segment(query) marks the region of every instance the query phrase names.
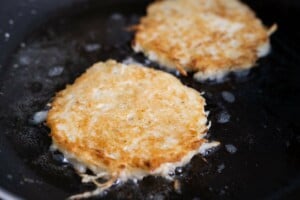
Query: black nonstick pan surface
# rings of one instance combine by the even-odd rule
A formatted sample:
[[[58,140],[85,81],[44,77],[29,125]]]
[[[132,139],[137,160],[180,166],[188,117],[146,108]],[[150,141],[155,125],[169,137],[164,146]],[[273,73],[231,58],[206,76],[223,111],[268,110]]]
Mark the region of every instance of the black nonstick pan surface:
[[[63,162],[61,154],[48,151],[51,140],[48,135],[50,130],[42,124],[33,124],[31,119],[35,112],[47,109],[46,105],[56,93],[70,83],[95,62],[112,58],[122,61],[132,59],[156,68],[157,64],[147,61],[143,55],[133,53],[129,45],[134,34],[126,31],[126,27],[137,23],[150,1],[118,0],[109,1],[59,0],[1,0],[0,5],[0,198],[11,200],[12,196],[27,199],[63,199],[73,194],[92,189],[93,185],[82,184],[71,166]],[[159,177],[147,177],[137,183],[130,182],[115,186],[99,199],[248,199],[300,199],[300,122],[299,118],[300,108],[300,44],[297,20],[300,16],[300,4],[297,0],[283,1],[276,0],[252,1],[246,1],[256,12],[266,25],[276,22],[280,28],[272,37],[272,51],[270,55],[258,61],[258,66],[247,74],[231,75],[222,83],[207,82],[203,83],[194,82],[191,75],[187,77],[178,77],[185,84],[196,89],[200,92],[204,92],[212,124],[208,138],[222,142],[220,148],[205,156],[206,162],[199,156],[195,156],[187,166],[177,169],[175,175],[181,184],[181,192],[174,191],[173,184]]]

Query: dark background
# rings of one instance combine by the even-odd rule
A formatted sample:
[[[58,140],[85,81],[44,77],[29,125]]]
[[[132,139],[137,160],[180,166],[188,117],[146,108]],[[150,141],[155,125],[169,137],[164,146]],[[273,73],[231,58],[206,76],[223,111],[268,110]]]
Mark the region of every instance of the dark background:
[[[253,1],[247,0],[246,3],[251,6],[267,26],[277,22],[279,29],[272,38],[273,51],[270,56],[259,61],[260,67],[254,70],[246,80],[229,80],[222,84],[195,83],[191,78],[180,77],[184,83],[206,93],[208,104],[207,109],[211,111],[210,120],[214,123],[210,132],[211,137],[219,141],[223,144],[236,144],[238,151],[234,156],[227,153],[223,145],[217,152],[207,157],[209,165],[204,163],[197,155],[178,178],[182,181],[183,191],[180,195],[172,192],[169,184],[158,178],[147,178],[141,182],[139,187],[129,184],[113,190],[104,198],[131,198],[135,199],[164,197],[174,199],[299,199],[300,183],[300,122],[299,118],[300,108],[300,80],[299,76],[300,68],[300,32],[298,28],[300,16],[300,1],[269,0]],[[85,35],[79,31],[76,21],[84,23],[93,18],[92,25],[96,24],[97,15],[92,13],[103,12],[103,18],[110,12],[122,12],[126,13],[135,12],[141,16],[144,8],[149,1],[119,0],[105,1],[64,0],[1,0],[0,5],[0,186],[13,193],[28,199],[60,199],[77,192],[88,186],[79,188],[71,184],[77,184],[78,180],[69,168],[65,171],[59,172],[63,168],[58,168],[49,161],[49,166],[36,166],[35,159],[35,153],[29,152],[29,157],[26,151],[31,148],[20,142],[19,132],[34,135],[37,127],[27,127],[24,123],[24,117],[40,109],[45,102],[67,83],[72,82],[86,67],[100,59],[111,57],[121,60],[129,54],[143,61],[142,55],[134,55],[128,47],[130,36],[120,32],[120,36],[111,34],[112,42],[105,34],[98,37],[104,37],[108,48],[97,54],[88,55],[80,51],[81,40],[85,43]],[[77,70],[71,67],[66,71],[65,78],[55,79],[55,83],[44,85],[44,94],[39,91],[39,85],[34,82],[29,89],[25,85],[40,76],[46,70],[34,65],[28,67],[32,73],[14,71],[11,68],[19,53],[20,43],[25,41],[32,44],[43,41],[48,44],[52,42],[60,48],[62,57],[70,53],[72,57],[67,65],[82,66]],[[232,121],[225,125],[217,123],[217,116],[225,107],[232,115]],[[237,99],[235,104],[227,104],[220,96],[220,92],[225,90],[232,92]],[[75,22],[70,19],[65,26],[50,20],[62,16],[73,16],[77,16]],[[64,38],[64,34],[71,34],[75,32],[73,37],[79,41],[74,51],[71,46],[72,42]],[[49,140],[35,135],[34,139],[41,139],[41,143],[48,148]],[[44,152],[44,147],[37,145],[36,140],[31,144]],[[55,34],[49,33],[45,24],[49,24]],[[26,108],[19,109],[17,102],[23,102]],[[219,174],[218,167],[223,164],[225,165],[223,172]],[[59,43],[57,38],[63,38],[67,45]],[[64,176],[59,176],[58,173],[65,173],[68,181],[64,182]],[[33,96],[27,103],[25,96],[29,94]],[[89,29],[89,25],[79,25],[84,28]],[[116,23],[113,29],[120,31]],[[118,43],[119,37],[126,42]],[[77,53],[81,59],[73,58]],[[47,174],[47,168],[54,173]],[[9,77],[13,73],[17,73],[14,77]],[[33,98],[40,99],[33,103]],[[129,17],[126,23],[131,23]]]

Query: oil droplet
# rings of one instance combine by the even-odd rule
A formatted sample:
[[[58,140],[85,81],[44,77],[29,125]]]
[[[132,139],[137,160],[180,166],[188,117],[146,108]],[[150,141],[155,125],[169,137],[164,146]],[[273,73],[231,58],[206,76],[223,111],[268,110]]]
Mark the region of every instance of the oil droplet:
[[[219,173],[223,173],[222,172],[225,168],[225,164],[223,163],[219,165],[217,169],[218,174]]]
[[[33,116],[32,119],[29,120],[30,123],[34,125],[37,125],[45,121],[47,117],[48,111],[38,111],[40,112],[36,112]]]
[[[20,44],[21,48],[25,48],[26,46],[27,45],[23,42]]]
[[[31,15],[36,15],[37,13],[38,12],[34,9],[33,8],[30,12]]]
[[[228,113],[225,111],[224,111],[219,114],[217,119],[218,123],[225,124],[223,123],[228,123],[230,121],[230,117],[229,113]]]
[[[231,93],[227,91],[223,91],[221,94],[223,98],[226,102],[233,103],[235,100],[235,96]]]
[[[176,167],[175,172],[176,175],[179,175],[183,173],[183,168],[181,167]]]
[[[31,63],[31,59],[27,56],[21,56],[19,59],[19,63],[22,65],[29,65]]]
[[[89,44],[86,44],[84,47],[85,51],[88,52],[93,52],[99,50],[101,47],[101,45],[97,43],[93,43]]]
[[[124,18],[122,14],[118,13],[114,13],[109,17],[112,19],[117,21],[118,20],[123,20]]]
[[[9,25],[13,25],[14,24],[14,20],[10,19],[9,19],[8,23]]]
[[[225,148],[227,151],[228,152],[232,154],[236,153],[237,152],[237,148],[232,144],[227,144],[226,143]]]
[[[12,178],[14,177],[10,174],[7,174],[7,178],[10,180],[14,179]]]
[[[125,58],[122,62],[122,63],[127,65],[134,64],[141,65],[141,63],[140,63],[135,59],[131,57],[129,57]]]
[[[9,40],[10,36],[10,34],[6,32],[5,34],[4,32],[4,36],[6,41]]]
[[[52,68],[48,71],[48,76],[50,77],[54,77],[59,76],[63,73],[64,69],[64,67],[60,66],[56,66]]]

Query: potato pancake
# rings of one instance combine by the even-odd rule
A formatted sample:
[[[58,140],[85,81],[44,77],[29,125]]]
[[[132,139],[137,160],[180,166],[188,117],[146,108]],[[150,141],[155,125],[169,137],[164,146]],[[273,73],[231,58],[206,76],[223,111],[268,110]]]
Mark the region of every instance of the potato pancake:
[[[194,79],[201,81],[209,79],[214,80],[221,80],[224,76],[230,72],[248,69],[254,66],[258,58],[267,55],[270,49],[269,35],[276,30],[276,25],[269,30],[264,27],[261,21],[249,7],[237,0],[166,0],[153,2],[147,9],[147,15],[141,19],[140,24],[135,27],[136,31],[135,37],[133,43],[133,49],[137,52],[143,52],[151,61],[156,61],[165,68],[172,70],[177,70],[185,75],[189,72],[194,72]]]

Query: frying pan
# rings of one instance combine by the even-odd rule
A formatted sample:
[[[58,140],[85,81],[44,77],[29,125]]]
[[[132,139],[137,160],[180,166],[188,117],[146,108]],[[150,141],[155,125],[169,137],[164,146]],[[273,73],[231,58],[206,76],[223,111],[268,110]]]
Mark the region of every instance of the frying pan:
[[[63,199],[73,194],[92,189],[93,185],[80,183],[80,179],[68,163],[64,163],[60,152],[49,152],[51,140],[48,135],[50,130],[42,124],[34,124],[31,119],[35,112],[47,109],[46,105],[54,95],[68,83],[72,83],[82,72],[94,62],[111,58],[121,61],[129,57],[143,63],[147,61],[143,55],[133,53],[129,45],[133,34],[124,30],[127,26],[137,23],[150,1],[144,0],[104,0],[100,1],[76,0],[1,0],[0,5],[0,199]],[[99,198],[106,199],[300,199],[300,96],[300,59],[299,55],[300,44],[297,20],[300,16],[300,3],[296,0],[272,0],[250,1],[245,2],[253,8],[266,25],[276,22],[280,28],[272,37],[272,51],[270,55],[258,61],[257,67],[250,71],[248,75],[230,76],[222,83],[207,82],[202,83],[195,82],[190,75],[186,77],[177,77],[185,84],[203,92],[208,104],[206,109],[210,111],[209,120],[213,123],[207,137],[221,142],[219,149],[206,155],[205,160],[196,155],[186,167],[176,169],[175,177],[181,182],[181,191],[174,191],[173,184],[159,177],[147,177],[137,183],[130,181],[121,185],[116,185]],[[148,66],[158,67],[154,62]]]

